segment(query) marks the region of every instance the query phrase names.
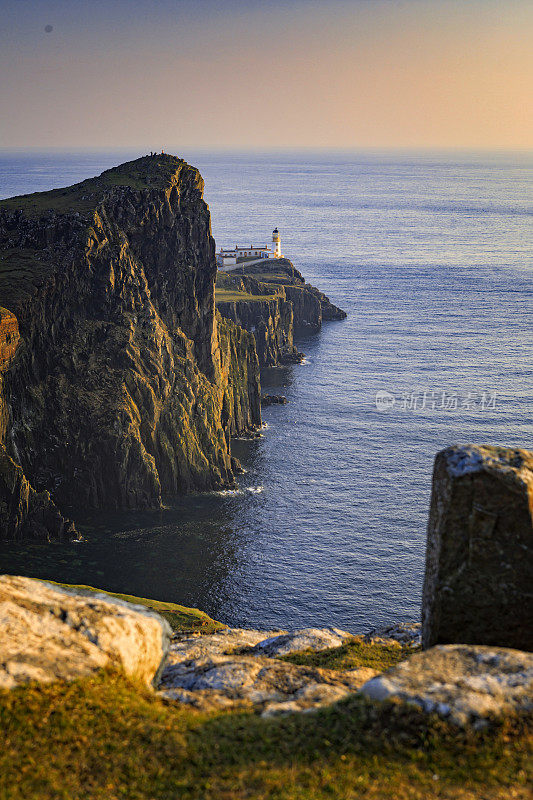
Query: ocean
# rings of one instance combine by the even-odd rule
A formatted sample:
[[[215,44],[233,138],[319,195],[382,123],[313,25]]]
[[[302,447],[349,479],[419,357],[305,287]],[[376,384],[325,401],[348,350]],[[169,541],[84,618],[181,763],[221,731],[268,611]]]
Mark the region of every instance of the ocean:
[[[236,492],[173,498],[161,512],[74,514],[87,541],[80,544],[0,544],[0,571],[86,584],[202,608],[216,618],[237,626],[282,627],[335,626],[357,632],[391,621],[419,620],[432,466],[435,452],[453,443],[484,443],[533,448],[533,154],[323,153],[212,154],[173,150],[198,167],[204,176],[217,246],[267,241],[274,226],[280,229],[283,255],[349,315],[345,321],[325,323],[321,332],[296,342],[306,356],[304,364],[269,370],[263,378],[263,391],[285,394],[290,404],[264,408],[265,429],[260,440],[235,442],[234,451],[247,469]],[[68,185],[142,153],[30,154],[0,153],[0,197]]]

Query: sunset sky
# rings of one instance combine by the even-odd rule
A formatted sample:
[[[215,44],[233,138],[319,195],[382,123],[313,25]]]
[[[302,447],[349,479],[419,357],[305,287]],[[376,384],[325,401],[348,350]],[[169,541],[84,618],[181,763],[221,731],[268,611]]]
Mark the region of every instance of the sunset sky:
[[[181,147],[234,148],[311,147],[533,148],[533,0],[245,0],[30,0],[0,0],[3,24],[0,33],[0,147],[64,148],[131,147],[172,150]]]

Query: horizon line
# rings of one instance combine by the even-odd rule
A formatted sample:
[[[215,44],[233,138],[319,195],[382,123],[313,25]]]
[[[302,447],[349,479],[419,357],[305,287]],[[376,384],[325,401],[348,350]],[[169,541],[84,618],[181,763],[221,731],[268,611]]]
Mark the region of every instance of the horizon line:
[[[165,155],[176,155],[180,150],[200,153],[237,154],[304,153],[426,153],[470,153],[474,154],[491,153],[502,153],[533,154],[533,146],[521,147],[511,147],[500,145],[476,147],[468,145],[449,145],[445,146],[429,145],[419,146],[405,145],[383,146],[323,146],[303,145],[298,147],[281,145],[273,146],[228,147],[222,146],[187,145],[176,146],[164,150]],[[139,152],[144,154],[145,146],[126,145],[74,147],[74,145],[41,147],[37,146],[28,147],[6,146],[0,145],[0,153],[4,154],[13,153],[33,153],[37,154],[58,153],[72,154],[85,153],[89,154],[112,153],[122,152],[127,153]],[[161,151],[155,151],[158,155]]]

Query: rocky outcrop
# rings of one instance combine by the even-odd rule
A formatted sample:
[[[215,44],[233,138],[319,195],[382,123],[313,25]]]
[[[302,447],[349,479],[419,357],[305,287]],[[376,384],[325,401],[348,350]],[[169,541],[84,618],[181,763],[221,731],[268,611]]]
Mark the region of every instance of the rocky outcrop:
[[[533,595],[531,591],[531,576],[533,572],[533,453],[523,450],[484,446],[454,446],[438,453],[435,460],[426,552],[426,570],[422,604],[423,646],[428,647],[438,643],[477,643],[533,650]]]
[[[352,634],[337,628],[305,628],[290,633],[278,632],[274,635],[261,640],[252,648],[251,652],[272,657],[279,657],[307,650],[319,651],[331,648],[336,648],[353,638]]]
[[[354,692],[376,672],[372,669],[365,667],[344,671],[302,666],[280,661],[279,656],[310,649],[318,651],[337,646],[353,638],[350,634],[334,629],[306,629],[289,634],[284,631],[268,631],[228,629],[206,637],[175,637],[161,678],[160,695],[168,701],[185,703],[202,710],[217,708],[252,708],[266,717],[298,711],[312,710],[339,701]]]
[[[222,413],[222,425],[233,435],[238,435],[258,429],[261,424],[261,396],[259,364],[253,335],[217,314],[218,328],[218,335],[225,389]]]
[[[436,713],[461,727],[472,726],[476,728],[485,726],[489,721],[515,714],[530,714],[533,710],[533,654],[510,649],[462,645],[440,645],[422,653],[416,654],[384,674],[374,677],[362,687],[361,692],[375,701],[394,700],[415,705],[428,713]]]
[[[346,313],[332,304],[322,292],[306,283],[301,274],[288,259],[273,259],[249,266],[245,265],[230,273],[219,272],[217,279],[217,306],[221,314],[254,334],[261,368],[286,363],[299,363],[303,357],[294,344],[294,335],[299,332],[319,331],[323,320],[338,320],[346,318]]]
[[[28,578],[8,576],[0,576],[0,689],[11,689],[30,681],[45,683],[74,680],[109,666],[122,670],[128,675],[149,684],[156,678],[168,650],[171,632],[170,626],[163,618],[141,606],[136,606],[103,594],[77,592]]]
[[[421,623],[414,623],[395,623],[382,627],[373,629],[364,636],[364,640],[369,643],[389,646],[397,644],[403,647],[418,648],[421,644]]]
[[[265,407],[273,405],[285,405],[289,402],[284,395],[277,395],[265,394],[261,396],[261,406]]]
[[[21,340],[3,376],[1,406],[4,410],[3,444],[37,492],[49,491],[56,502],[84,507],[157,508],[163,494],[226,487],[235,484],[229,441],[232,433],[243,433],[260,425],[260,396],[254,339],[228,323],[217,323],[214,301],[215,261],[208,208],[202,198],[203,182],[197,170],[173,156],[139,158],[71,188],[0,201],[0,300],[18,323]]]
[[[334,305],[325,294],[315,287],[306,284],[307,291],[320,301],[322,321],[339,321],[346,318],[346,312]]]
[[[284,288],[270,285],[247,276],[233,277],[220,273],[217,280],[217,307],[221,315],[254,335],[260,367],[277,365],[298,352],[294,345],[294,316],[292,303],[287,300]]]
[[[36,492],[27,479],[22,469],[8,454],[3,444],[0,444],[0,537],[13,538],[28,536],[46,541],[56,538],[65,538],[72,539],[78,537],[74,524],[63,517],[51,499],[49,491]],[[4,390],[5,377],[16,354],[20,341],[18,321],[15,315],[5,308],[0,308],[0,442],[4,442],[10,421],[9,409]]]
[[[44,541],[55,539],[79,539],[74,523],[70,520],[64,518],[47,491],[36,492],[26,478],[21,467],[12,460],[2,447],[0,447],[0,530],[6,538],[21,538],[26,536]]]

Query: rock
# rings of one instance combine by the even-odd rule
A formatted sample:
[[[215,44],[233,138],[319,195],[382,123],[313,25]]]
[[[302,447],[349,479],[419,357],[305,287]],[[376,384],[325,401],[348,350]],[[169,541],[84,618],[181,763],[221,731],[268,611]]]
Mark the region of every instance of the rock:
[[[285,632],[233,629],[229,628],[211,635],[201,636],[175,637],[160,681],[160,695],[169,702],[177,701],[186,703],[202,710],[227,707],[252,708],[266,716],[294,711],[310,710],[336,702],[354,692],[376,672],[372,669],[362,668],[343,672],[291,664],[269,656],[312,648],[318,650],[341,644],[351,635],[335,629],[308,629],[289,634]]]
[[[142,606],[133,605],[106,595],[65,589],[45,582],[23,577],[0,576],[0,688],[10,689],[30,681],[48,683],[59,680],[68,681],[90,674],[108,665],[119,668],[129,675],[149,684],[156,679],[168,651],[171,632],[170,626],[163,618]]]
[[[418,647],[421,643],[421,623],[396,623],[380,628],[374,629],[364,635],[364,641],[374,644],[395,645],[406,647]]]
[[[533,594],[531,590],[531,578],[533,574],[533,453],[523,450],[471,445],[464,447],[450,447],[436,455],[427,539],[426,567],[422,609],[422,641],[425,649],[437,643],[475,643],[505,646],[528,650],[533,650]]]
[[[305,359],[305,354],[296,350],[294,352],[288,353],[283,354],[279,362],[282,365],[301,364]]]
[[[301,651],[310,650],[318,651],[341,646],[345,642],[353,638],[352,634],[335,628],[318,629],[312,628],[298,630],[293,633],[287,633],[266,638],[256,644],[252,652],[259,653],[271,657],[278,657]]]
[[[362,687],[361,693],[376,701],[395,700],[416,705],[428,713],[434,712],[460,726],[483,727],[490,719],[498,719],[510,714],[530,714],[533,710],[533,654],[510,649],[477,645],[439,645],[424,652],[418,653],[382,675],[373,678]]]
[[[346,312],[332,304],[327,296],[315,287],[307,285],[307,290],[311,292],[321,302],[322,320],[325,321],[339,321],[345,319],[347,316]]]
[[[231,466],[232,470],[235,475],[241,475],[245,473],[245,469],[243,467],[241,463],[237,458],[232,456],[231,459]]]
[[[200,635],[184,636],[178,634],[174,636],[170,651],[169,664],[199,659],[213,656],[224,655],[251,649],[260,642],[268,638],[287,633],[283,631],[271,631],[234,628],[227,628],[208,635]]]
[[[314,287],[306,283],[302,275],[287,258],[264,260],[259,264],[246,265],[231,273],[219,272],[217,279],[217,306],[222,315],[254,334],[261,367],[301,363],[305,357],[294,345],[294,335],[299,331],[319,331],[323,320],[338,320],[346,318],[346,313],[332,304],[324,294]]]
[[[266,407],[272,405],[277,404],[284,405],[288,403],[288,401],[286,397],[282,395],[271,395],[265,394],[261,396],[261,405]]]
[[[216,265],[209,210],[203,199],[203,180],[196,169],[170,154],[128,162],[66,189],[0,201],[0,443],[38,494],[46,490],[58,506],[125,508],[160,507],[162,495],[234,487],[230,436],[257,430],[261,426],[259,368],[254,336],[216,313],[214,295]],[[33,527],[42,534],[50,523],[54,537],[66,533],[59,517]]]
[[[261,716],[265,718],[291,713],[300,712],[304,709],[295,701],[285,701],[283,702],[272,702],[267,705]]]
[[[260,367],[277,366],[284,355],[297,352],[293,342],[294,329],[292,303],[286,299],[283,288],[277,289],[252,279],[224,276],[223,281],[232,291],[233,300],[217,299],[217,307],[223,317],[233,322],[254,335]],[[252,299],[252,295],[258,296],[263,299]]]
[[[0,444],[0,538],[15,539],[26,537],[48,541],[55,539],[75,540],[80,538],[72,521],[63,518],[53,502],[48,492],[36,492],[26,478],[21,467],[14,462],[6,452],[4,447]]]

